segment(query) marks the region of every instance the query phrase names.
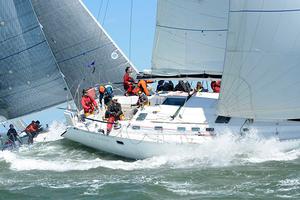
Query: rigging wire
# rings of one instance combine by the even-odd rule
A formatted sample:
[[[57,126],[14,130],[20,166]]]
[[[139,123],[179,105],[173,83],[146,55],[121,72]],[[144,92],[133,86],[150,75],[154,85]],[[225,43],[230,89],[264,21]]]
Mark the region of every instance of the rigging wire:
[[[101,0],[100,5],[98,10],[97,19],[96,17],[97,21],[99,21],[99,17],[102,9],[103,1],[104,0]]]
[[[132,41],[132,21],[133,7],[133,0],[131,0],[130,9],[130,22],[129,37],[129,60],[131,60],[131,55]]]

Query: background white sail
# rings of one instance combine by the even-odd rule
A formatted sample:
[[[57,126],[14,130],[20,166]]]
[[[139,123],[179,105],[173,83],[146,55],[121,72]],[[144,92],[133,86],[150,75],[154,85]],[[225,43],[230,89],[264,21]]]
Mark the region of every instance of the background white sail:
[[[290,0],[231,0],[230,6],[229,23],[229,32],[227,46],[225,65],[223,75],[220,98],[218,109],[219,115],[261,119],[277,119],[300,118],[300,19],[300,1]]]
[[[213,74],[221,74],[223,70],[224,57],[225,51],[227,32],[229,0],[200,0],[158,0],[157,16],[157,20],[155,38],[152,61],[152,73],[157,74],[200,74],[204,73]]]
[[[49,47],[40,25],[34,13],[30,0],[0,0],[0,116],[3,116],[7,119],[11,119],[44,109],[61,103],[67,100],[68,92],[64,81],[60,73],[54,57]]]
[[[73,96],[75,103],[79,109],[81,105],[80,102],[82,89],[102,83],[111,83],[115,89],[115,94],[124,94],[122,82],[125,69],[128,66],[134,67],[95,19],[89,12],[80,0],[54,0],[48,1],[40,0],[36,0],[32,2],[38,18],[43,27],[44,32],[51,48]]]

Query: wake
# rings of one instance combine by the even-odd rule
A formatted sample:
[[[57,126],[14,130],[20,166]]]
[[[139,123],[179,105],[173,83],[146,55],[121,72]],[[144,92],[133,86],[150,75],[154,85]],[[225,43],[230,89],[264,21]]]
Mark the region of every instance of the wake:
[[[240,138],[229,133],[221,136],[215,139],[191,149],[187,149],[179,152],[175,150],[172,155],[164,155],[147,159],[134,161],[110,159],[104,158],[99,154],[89,152],[81,148],[69,148],[57,140],[61,139],[58,130],[63,130],[63,125],[59,123],[53,123],[49,130],[53,137],[46,138],[48,142],[36,144],[31,148],[22,148],[17,152],[4,151],[0,153],[0,160],[9,163],[11,170],[19,171],[32,170],[45,170],[62,172],[69,171],[78,170],[82,171],[97,168],[106,168],[114,170],[124,170],[128,171],[137,170],[167,168],[195,168],[220,167],[246,165],[250,163],[259,163],[271,161],[288,161],[300,158],[300,141],[291,141],[281,142],[275,139],[260,139],[254,134],[250,134],[243,138]]]

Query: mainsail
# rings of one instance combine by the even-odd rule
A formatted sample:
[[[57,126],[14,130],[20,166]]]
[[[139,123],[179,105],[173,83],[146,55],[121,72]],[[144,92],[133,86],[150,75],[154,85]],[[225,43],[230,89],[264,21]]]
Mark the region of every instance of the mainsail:
[[[223,70],[224,58],[227,34],[229,0],[188,0],[158,0],[157,15],[157,20],[152,61],[152,71],[153,75],[184,75],[196,77],[205,74],[214,75],[211,77],[220,78]]]
[[[67,83],[77,107],[80,107],[81,91],[85,88],[101,83],[111,83],[119,94],[123,94],[122,79],[126,66],[134,67],[104,30],[86,8],[80,0],[54,0],[48,1],[40,0],[36,0],[32,2],[38,18],[43,27],[44,32],[58,64],[65,77]]]
[[[300,118],[300,77],[299,79],[300,69],[300,1],[288,0],[271,0],[267,1],[259,0],[230,0],[229,28],[225,64],[223,75],[220,98],[218,109],[219,115],[260,119],[283,119]]]
[[[36,17],[30,0],[0,0],[0,115],[7,119],[11,119],[47,108],[63,102],[67,100],[68,91],[56,63],[40,25]]]

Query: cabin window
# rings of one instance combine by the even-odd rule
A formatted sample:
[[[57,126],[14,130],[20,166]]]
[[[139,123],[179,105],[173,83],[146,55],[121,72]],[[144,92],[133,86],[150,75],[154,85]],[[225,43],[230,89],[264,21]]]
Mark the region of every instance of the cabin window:
[[[229,122],[231,118],[232,117],[218,116],[215,121],[215,123],[229,123]]]
[[[177,131],[183,132],[187,130],[186,129],[185,127],[177,127]]]
[[[145,119],[147,115],[147,113],[140,113],[138,117],[137,116],[136,121],[141,121],[145,120]]]
[[[115,141],[117,142],[117,144],[123,145],[125,144],[121,141],[117,141],[119,140]]]
[[[155,125],[154,130],[162,130],[164,128],[161,126],[156,126]]]
[[[140,130],[140,126],[132,126],[132,129],[135,130]]]
[[[190,129],[194,132],[199,132],[200,130],[200,128],[198,127],[193,127]]]
[[[206,131],[211,132],[215,131],[214,130],[214,128],[206,128]]]
[[[176,97],[178,98],[173,97],[169,97],[161,104],[166,105],[170,105],[179,106],[183,106],[186,101],[186,98],[180,98]]]

